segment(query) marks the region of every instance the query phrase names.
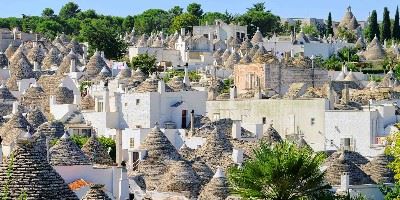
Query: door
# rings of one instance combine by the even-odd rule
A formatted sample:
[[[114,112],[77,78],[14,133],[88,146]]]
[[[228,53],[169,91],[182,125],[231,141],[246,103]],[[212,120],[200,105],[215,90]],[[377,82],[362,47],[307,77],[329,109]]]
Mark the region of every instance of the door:
[[[186,127],[187,123],[187,110],[182,110],[182,123],[181,128],[188,128]]]
[[[133,167],[132,165],[133,170],[137,170],[139,157],[139,153],[137,152],[132,152],[132,159]]]

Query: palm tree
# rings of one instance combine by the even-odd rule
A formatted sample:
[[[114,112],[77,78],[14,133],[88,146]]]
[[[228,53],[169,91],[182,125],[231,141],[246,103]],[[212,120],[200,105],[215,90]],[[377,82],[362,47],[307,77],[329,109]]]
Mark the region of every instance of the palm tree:
[[[325,157],[321,152],[316,154],[306,148],[297,148],[294,144],[286,142],[279,143],[273,146],[267,144],[262,142],[259,148],[254,150],[254,156],[244,163],[243,167],[232,167],[228,169],[228,179],[233,193],[238,195],[245,199],[260,199],[283,200],[312,199],[320,199],[319,197],[322,193],[326,193],[330,186],[324,182],[324,172],[321,172],[320,167]]]

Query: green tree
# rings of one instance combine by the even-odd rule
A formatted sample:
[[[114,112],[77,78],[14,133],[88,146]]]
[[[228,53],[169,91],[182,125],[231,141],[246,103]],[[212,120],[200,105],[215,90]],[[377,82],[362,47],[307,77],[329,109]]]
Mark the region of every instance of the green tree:
[[[329,12],[327,22],[326,36],[327,34],[328,36],[331,35],[333,36],[334,34],[332,20],[331,12]]]
[[[135,24],[134,19],[134,17],[129,15],[128,16],[124,18],[122,25],[122,27],[124,30],[125,31],[131,31],[133,28]]]
[[[175,6],[173,7],[168,11],[172,18],[173,18],[182,14],[183,14],[183,8],[182,8],[179,6]]]
[[[383,14],[383,18],[381,31],[381,41],[388,40],[391,38],[391,24],[389,11],[387,7],[385,7],[384,10]]]
[[[321,153],[314,153],[306,148],[297,148],[294,144],[285,142],[272,146],[262,142],[259,148],[254,150],[254,156],[245,162],[241,168],[233,167],[228,169],[228,179],[233,192],[246,199],[260,199],[283,200],[290,200],[312,198],[316,198],[331,187],[324,182],[324,172],[321,172],[320,167],[326,157]]]
[[[169,13],[163,10],[159,9],[150,9],[145,11],[141,14],[135,16],[135,27],[136,31],[140,34],[144,33],[149,34],[154,31],[161,31],[164,29],[169,29],[171,22],[171,17]]]
[[[205,25],[207,22],[210,26],[211,25],[215,23],[215,20],[221,20],[227,23],[229,19],[228,20],[228,16],[224,13],[216,12],[206,12],[203,16],[201,20],[200,19],[201,25]]]
[[[303,32],[306,34],[310,35],[314,37],[317,37],[321,34],[320,33],[317,28],[316,26],[312,25],[306,25],[301,28],[303,28]]]
[[[36,28],[36,32],[40,33],[47,37],[48,38],[54,38],[60,31],[63,28],[61,24],[56,21],[52,20],[46,20],[39,23]]]
[[[54,10],[50,8],[45,8],[42,12],[41,16],[44,18],[51,18],[55,17]]]
[[[203,14],[203,11],[200,4],[194,3],[192,3],[187,6],[187,11],[188,13],[193,15],[197,17],[197,18],[201,18]]]
[[[171,28],[171,32],[178,31],[182,28],[189,28],[197,24],[197,17],[193,15],[188,13],[184,13],[174,18],[172,22]]]
[[[379,26],[377,20],[377,15],[376,10],[373,10],[370,17],[369,16],[369,20],[368,31],[369,29],[368,35],[365,36],[368,38],[369,42],[370,41],[376,36],[377,36],[379,40],[380,36]]]
[[[100,17],[97,14],[95,10],[91,9],[88,10],[84,11],[83,11],[76,13],[76,18],[81,19],[79,20],[90,19],[94,19]]]
[[[126,50],[127,45],[118,37],[118,32],[116,32],[110,27],[114,27],[107,20],[101,19],[93,19],[81,24],[80,37],[83,41],[87,41],[89,44],[89,53],[93,53],[96,49],[104,51],[106,57],[110,59],[117,59],[121,58],[124,54]]]
[[[60,17],[64,19],[71,18],[76,16],[76,14],[80,12],[79,6],[76,3],[70,2],[66,4],[60,9],[59,16]]]
[[[242,25],[247,25],[248,27],[248,33],[251,37],[256,31],[258,26],[261,32],[265,35],[271,35],[275,32],[279,32],[280,30],[280,18],[271,13],[268,9],[267,11],[264,3],[258,3],[253,5],[253,7],[247,9],[246,13],[242,15],[237,17],[236,21],[240,23]]]
[[[132,58],[131,65],[131,66],[134,69],[140,68],[142,72],[149,74],[150,74],[156,71],[156,65],[155,67],[156,61],[156,57],[152,55],[150,55],[146,53],[147,54],[140,54]]]
[[[337,34],[339,37],[340,38],[345,38],[348,42],[353,43],[354,43],[358,40],[357,39],[355,32],[351,30],[346,29],[348,28],[338,27],[338,31]]]
[[[393,26],[392,37],[393,39],[398,41],[399,39],[400,41],[400,31],[399,16],[399,10],[397,5],[394,21]]]

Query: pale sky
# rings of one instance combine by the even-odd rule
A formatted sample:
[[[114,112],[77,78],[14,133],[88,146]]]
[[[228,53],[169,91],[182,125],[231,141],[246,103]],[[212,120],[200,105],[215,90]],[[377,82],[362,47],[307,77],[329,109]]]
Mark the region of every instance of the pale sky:
[[[366,20],[370,11],[376,9],[378,13],[378,19],[382,18],[383,7],[388,6],[392,18],[393,18],[396,7],[400,2],[399,0],[270,0],[266,1],[266,7],[276,14],[284,18],[289,17],[304,17],[327,18],[327,13],[332,11],[332,16],[335,21],[341,19],[346,8],[351,4],[353,12],[358,20],[362,21]],[[119,16],[134,15],[150,8],[159,8],[167,10],[173,6],[178,5],[185,8],[189,3],[193,2],[200,3],[205,11],[216,11],[223,12],[227,10],[232,13],[242,13],[254,3],[263,2],[259,0],[73,0],[84,10],[89,9],[93,9],[102,14]],[[21,16],[21,14],[32,15],[40,15],[42,10],[47,7],[53,8],[57,14],[62,5],[70,1],[64,0],[0,0],[1,9],[0,13],[0,17]]]

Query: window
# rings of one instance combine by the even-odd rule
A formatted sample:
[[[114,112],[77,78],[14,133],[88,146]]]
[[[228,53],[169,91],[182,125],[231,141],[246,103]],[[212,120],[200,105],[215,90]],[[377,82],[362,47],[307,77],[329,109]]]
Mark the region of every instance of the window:
[[[127,103],[124,104],[126,108],[128,105],[128,103]]]
[[[98,102],[98,112],[103,112],[103,102]]]
[[[136,105],[139,105],[140,101],[140,99],[136,99]]]
[[[354,150],[354,146],[353,142],[354,142],[352,138],[341,138],[340,145],[341,149],[343,150],[347,150],[352,151]]]
[[[266,124],[266,117],[263,117],[262,119],[262,123],[265,124]]]
[[[218,113],[214,113],[213,116],[214,121],[215,120],[219,120],[220,118],[220,114]]]
[[[130,138],[130,140],[129,145],[131,149],[134,149],[135,145],[134,142],[134,138]]]
[[[315,123],[315,118],[311,118],[311,125],[314,125]]]

